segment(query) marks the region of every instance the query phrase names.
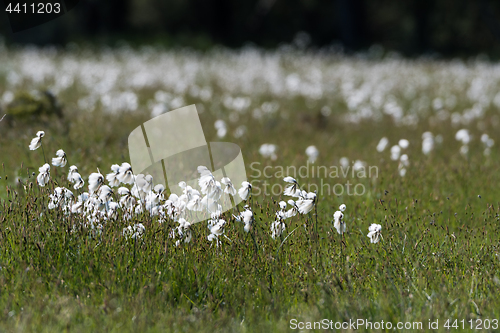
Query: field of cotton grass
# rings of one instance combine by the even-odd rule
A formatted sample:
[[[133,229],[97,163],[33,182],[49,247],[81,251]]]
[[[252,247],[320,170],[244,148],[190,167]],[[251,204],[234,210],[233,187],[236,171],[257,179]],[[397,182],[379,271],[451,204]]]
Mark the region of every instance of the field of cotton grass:
[[[421,322],[426,329],[429,321],[439,320],[438,331],[479,330],[493,332],[500,319],[499,188],[500,65],[479,59],[455,60],[403,59],[397,55],[369,52],[349,57],[326,50],[305,51],[286,46],[274,51],[247,48],[237,51],[217,49],[207,52],[145,48],[88,49],[74,45],[65,49],[11,48],[0,46],[0,118],[7,113],[0,123],[0,328],[4,331],[163,331],[201,332],[208,331],[291,331],[291,320],[302,322],[365,320],[375,322]],[[195,103],[208,141],[229,141],[241,146],[249,183],[233,184],[229,178],[217,179],[206,166],[199,166],[198,188],[183,185],[184,193],[178,197],[146,175],[136,175],[131,168],[127,145],[129,132],[144,122],[167,111]],[[55,98],[63,114],[30,114],[48,93]],[[245,200],[236,208],[221,213],[220,203],[233,195]],[[193,223],[188,218],[195,212],[208,214],[205,222]],[[357,331],[386,331],[359,326]],[[14,107],[27,113],[12,117]]]

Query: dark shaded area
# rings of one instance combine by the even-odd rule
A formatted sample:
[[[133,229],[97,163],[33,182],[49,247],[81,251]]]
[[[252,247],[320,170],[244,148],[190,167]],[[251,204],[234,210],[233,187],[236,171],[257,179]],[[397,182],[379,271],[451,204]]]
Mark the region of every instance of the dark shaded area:
[[[465,0],[298,0],[131,0],[82,0],[70,11],[61,17],[37,27],[13,34],[4,11],[0,20],[0,33],[5,36],[9,43],[64,44],[71,42],[87,42],[112,45],[124,40],[134,45],[155,43],[166,46],[190,46],[203,49],[218,44],[234,47],[239,47],[249,42],[264,47],[275,47],[283,43],[296,43],[299,47],[312,46],[321,47],[331,45],[341,46],[347,52],[366,49],[375,44],[379,44],[386,50],[395,50],[407,55],[430,54],[440,54],[444,56],[457,56],[484,53],[494,57],[500,57],[500,2],[492,0],[469,1]]]

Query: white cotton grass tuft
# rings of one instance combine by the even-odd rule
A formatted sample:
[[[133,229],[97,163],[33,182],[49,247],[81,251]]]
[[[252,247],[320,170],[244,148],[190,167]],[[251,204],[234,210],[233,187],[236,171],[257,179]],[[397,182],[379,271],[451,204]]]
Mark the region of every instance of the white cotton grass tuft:
[[[458,130],[455,136],[455,139],[460,142],[464,145],[468,145],[471,140],[471,137],[468,130],[466,129],[461,129],[459,130]]]
[[[377,145],[376,150],[379,152],[383,152],[386,148],[388,146],[389,142],[388,138],[384,137],[383,138],[382,137]]]
[[[192,233],[190,229],[191,225],[191,223],[187,221],[183,218],[179,218],[178,223],[180,224],[177,228],[177,235],[181,238],[176,241],[176,246],[178,246],[181,244],[181,240],[185,241],[184,242],[184,243],[188,243],[191,241],[192,237]]]
[[[352,169],[355,171],[361,171],[366,169],[367,163],[363,161],[359,160],[356,160],[353,164]]]
[[[47,163],[44,164],[44,165],[39,168],[39,174],[37,177],[37,181],[40,187],[41,185],[42,187],[46,185],[50,179],[50,165]]]
[[[236,195],[237,192],[231,181],[228,177],[223,177],[220,182],[220,183],[224,185],[224,193],[229,194],[233,196]]]
[[[343,204],[339,206],[339,210],[335,212],[333,216],[334,218],[334,226],[339,234],[343,234],[346,230],[346,226],[344,220],[343,221],[344,216],[343,212],[346,210],[346,206],[347,205]]]
[[[104,176],[99,172],[95,173],[90,174],[88,181],[88,184],[89,192],[92,193],[96,192],[99,188],[100,186],[104,184]]]
[[[210,170],[205,166],[198,166],[197,170],[200,175],[200,176],[198,180],[198,185],[199,185],[201,189],[201,193],[206,194],[213,193],[216,182],[215,184],[215,178]],[[186,189],[186,185],[183,181],[182,184],[180,182],[179,186]]]
[[[214,125],[216,130],[217,130],[217,135],[219,138],[223,138],[226,136],[227,132],[227,127],[225,121],[218,119],[220,120],[216,120]]]
[[[233,134],[235,138],[239,138],[243,136],[247,131],[247,129],[245,125],[239,125],[241,126],[237,127]]]
[[[213,241],[216,240],[218,245],[218,237],[223,235],[224,233],[224,229],[226,222],[225,220],[217,217],[215,217],[208,221],[208,226],[210,230],[210,235],[207,237],[209,241]]]
[[[43,131],[39,131],[36,133],[36,137],[31,140],[29,147],[30,150],[35,150],[39,148],[41,146],[42,138],[43,137],[45,136],[45,132]]]
[[[120,204],[124,206],[126,209],[130,209],[136,204],[136,200],[129,189],[125,187],[121,187],[118,189],[118,193],[121,197],[120,200]]]
[[[267,158],[271,158],[271,160],[276,160],[277,158],[277,146],[273,144],[271,144],[265,143],[267,144],[262,144],[260,148],[259,147],[259,152],[263,157]]]
[[[138,223],[133,226],[129,226],[125,228],[124,228],[122,233],[125,237],[126,239],[131,238],[135,240],[141,238],[145,232],[145,228],[143,224],[142,223]]]
[[[61,149],[60,149],[56,152],[56,156],[58,157],[52,158],[52,165],[60,167],[64,167],[66,165],[67,161],[66,153]]]
[[[283,201],[280,201],[279,204],[279,206],[281,210],[285,210],[287,206],[287,202]]]
[[[85,183],[83,179],[79,173],[75,171],[72,174],[71,182],[74,183],[73,189],[77,190],[83,187]]]
[[[242,183],[242,187],[238,190],[238,194],[242,200],[247,200],[248,196],[249,197],[252,187],[252,185],[247,181],[243,181]]]
[[[288,176],[283,179],[283,180],[288,183],[290,184],[285,187],[283,195],[290,196],[294,197],[298,196],[301,191],[298,183],[295,179],[289,176]]]
[[[314,208],[316,201],[316,197],[317,199],[316,193],[312,192],[304,193],[306,194],[301,194],[301,196],[295,203],[297,207],[300,214],[307,214]]]
[[[120,171],[120,165],[116,164],[115,164],[111,166],[111,168],[112,172],[106,175],[106,178],[110,187],[116,187],[120,185],[120,180],[118,179],[118,175]]]
[[[122,164],[119,169],[119,174],[118,172],[117,178],[121,183],[128,184],[133,184],[135,180],[135,178],[132,172],[132,168],[130,164],[126,162],[122,163]]]
[[[311,145],[306,148],[305,152],[308,157],[308,161],[312,163],[314,163],[317,159],[319,155],[319,150],[313,145]]]
[[[485,148],[483,153],[485,156],[489,156],[491,153],[491,149],[494,145],[494,141],[493,139],[489,137],[490,136],[486,133],[481,136],[481,141],[483,144]]]
[[[398,167],[399,173],[401,177],[404,177],[406,175],[407,169],[406,169],[409,165],[409,158],[407,154],[402,154],[404,155],[401,155]]]
[[[346,157],[341,157],[339,161],[340,166],[345,169],[346,167],[347,169],[350,165],[350,162],[348,158]]]
[[[494,143],[494,141],[493,139],[489,137],[489,135],[485,133],[486,134],[482,134],[481,138],[481,142],[485,145],[485,147],[489,148],[493,147]]]
[[[98,192],[99,199],[104,202],[108,202],[111,197],[113,193],[112,189],[107,185],[103,185],[99,187]]]
[[[409,158],[407,154],[403,154],[402,156],[401,154],[400,160],[400,164],[401,162],[402,166],[407,167],[409,166]]]
[[[286,229],[286,226],[283,220],[287,218],[286,217],[285,213],[281,210],[276,213],[276,219],[273,223],[272,222],[270,227],[271,231],[271,236],[274,240],[275,239],[281,236]]]
[[[468,145],[471,140],[471,136],[468,130],[466,129],[459,129],[455,135],[455,139],[463,144],[460,148],[460,154],[467,157],[469,149]]]
[[[244,231],[248,233],[251,229],[251,228],[253,221],[253,213],[249,206],[247,205],[246,204],[245,209],[245,210],[241,212],[238,216],[233,215],[233,217],[237,220],[235,221],[242,222],[244,225]]]
[[[369,232],[367,236],[369,238],[370,238],[371,243],[377,243],[382,237],[381,232],[382,226],[378,224],[371,224],[369,227]]]
[[[404,139],[400,139],[398,143],[398,144],[401,148],[402,149],[406,149],[408,148],[410,143],[409,142],[408,140]]]
[[[399,160],[399,159],[401,152],[401,147],[399,145],[395,145],[393,146],[392,146],[390,151],[391,155],[391,160],[395,161]]]
[[[431,132],[427,131],[422,134],[422,153],[426,155],[428,155],[433,151],[434,147],[434,142],[435,142],[433,134]]]
[[[73,182],[73,177],[72,177],[75,172],[78,172],[78,168],[74,165],[73,165],[69,167],[69,171],[67,176],[67,180],[71,182]]]
[[[69,190],[63,187],[56,187],[54,191],[54,193],[49,195],[50,201],[47,207],[49,209],[53,209],[57,207],[61,207],[64,212],[68,212],[71,211],[71,205],[74,200],[74,196],[72,192]]]

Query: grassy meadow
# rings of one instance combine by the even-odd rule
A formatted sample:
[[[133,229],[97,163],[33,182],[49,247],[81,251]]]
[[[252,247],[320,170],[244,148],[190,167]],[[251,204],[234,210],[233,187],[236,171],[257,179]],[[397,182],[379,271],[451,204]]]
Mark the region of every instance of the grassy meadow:
[[[500,217],[499,129],[500,65],[482,60],[406,60],[390,54],[383,58],[368,53],[350,57],[324,51],[308,52],[286,48],[273,51],[216,49],[202,54],[189,50],[167,51],[155,48],[86,50],[73,45],[64,50],[0,47],[0,116],[7,114],[0,124],[0,326],[2,332],[297,332],[291,323],[330,321],[334,324],[358,320],[413,324],[395,331],[418,332],[413,323],[422,323],[422,330],[429,330],[429,322],[439,322],[433,331],[498,331],[500,316]],[[249,233],[234,219],[235,209],[222,214],[227,223],[219,243],[208,241],[207,221],[191,225],[192,241],[178,245],[169,235],[179,223],[168,217],[162,221],[145,211],[127,220],[120,211],[115,219],[101,220],[99,229],[91,226],[86,215],[66,213],[59,207],[49,209],[49,195],[59,186],[72,190],[75,196],[87,190],[88,176],[99,169],[105,177],[112,165],[129,161],[128,133],[160,113],[196,103],[207,141],[236,142],[241,148],[253,193],[247,201],[256,218]],[[275,221],[280,201],[292,199],[282,194],[284,175],[295,177],[303,189],[318,192],[314,210],[285,219],[286,230],[278,237],[271,238],[271,224]],[[49,183],[43,187],[37,185],[38,168],[55,157],[58,149],[66,151],[68,163],[64,168],[51,165]],[[68,166],[76,165],[86,184],[77,191],[67,180]],[[344,219],[347,231],[341,236],[334,227],[333,214],[345,203]],[[146,227],[142,237],[125,237],[122,229],[140,222]],[[371,223],[381,224],[382,240],[373,244],[367,236]],[[53,113],[54,106],[43,101],[42,91],[51,91],[58,101],[62,116]],[[42,149],[29,150],[30,140],[43,129]],[[319,153],[314,163],[308,162],[307,147],[314,145]],[[262,153],[262,144],[275,144],[274,157]],[[395,329],[360,326],[356,331],[381,332]],[[394,148],[402,138],[410,142],[407,148]],[[422,136],[426,131],[429,138],[424,153]],[[213,126],[218,119],[224,122],[222,131]],[[29,113],[38,107],[44,110],[40,116]],[[383,150],[379,142],[384,136],[389,142]],[[456,134],[461,129],[467,130],[466,138]],[[110,200],[120,201],[116,189]],[[295,175],[280,171],[302,170]],[[350,325],[338,331],[355,331]]]

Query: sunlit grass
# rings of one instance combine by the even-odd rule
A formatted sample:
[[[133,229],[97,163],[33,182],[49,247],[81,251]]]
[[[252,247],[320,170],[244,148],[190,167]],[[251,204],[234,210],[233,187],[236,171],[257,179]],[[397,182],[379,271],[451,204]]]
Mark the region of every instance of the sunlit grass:
[[[151,117],[146,102],[154,98],[155,86],[138,91],[139,105],[137,110],[111,115],[99,104],[94,111],[80,111],[74,101],[81,98],[79,83],[75,82],[60,97],[66,105],[64,119],[32,120],[0,123],[0,177],[0,279],[1,329],[8,331],[262,331],[289,331],[292,318],[302,321],[365,319],[375,321],[422,322],[425,328],[429,320],[440,320],[440,332],[446,319],[500,318],[499,239],[499,157],[494,146],[490,156],[484,156],[479,136],[486,132],[500,144],[493,104],[479,119],[468,126],[473,136],[467,157],[459,153],[460,145],[454,137],[458,128],[448,120],[436,123],[424,115],[417,124],[398,127],[388,115],[377,121],[364,120],[353,123],[345,122],[346,105],[334,104],[326,95],[313,102],[305,97],[281,98],[260,93],[248,94],[253,106],[246,112],[238,113],[223,106],[219,96],[232,93],[211,82],[214,98],[205,102],[188,94],[183,95],[184,103],[200,103],[206,111],[200,114],[207,141],[218,141],[213,123],[222,118],[228,125],[228,134],[223,140],[237,143],[242,149],[249,179],[253,181],[255,191],[268,181],[268,192],[275,183],[284,186],[282,178],[254,179],[251,162],[261,171],[268,165],[271,172],[279,166],[307,166],[306,146],[315,145],[320,152],[315,166],[338,166],[341,157],[364,161],[378,170],[378,177],[367,178],[351,177],[327,178],[319,176],[297,177],[301,186],[326,182],[332,185],[348,181],[365,186],[363,195],[318,193],[317,211],[286,220],[286,232],[279,238],[272,240],[270,228],[283,195],[254,195],[249,202],[256,216],[251,234],[244,232],[243,225],[232,220],[232,211],[224,214],[229,223],[220,247],[207,241],[209,231],[204,222],[193,225],[191,243],[176,247],[168,232],[178,223],[170,221],[161,224],[147,214],[136,217],[146,228],[144,236],[136,240],[123,237],[122,230],[132,223],[121,219],[106,223],[102,233],[97,235],[84,227],[83,218],[77,215],[67,218],[60,210],[47,210],[48,195],[55,186],[70,186],[66,180],[67,168],[51,168],[51,183],[45,188],[37,187],[35,174],[45,161],[41,150],[29,151],[28,144],[38,130],[46,131],[43,143],[47,163],[59,148],[66,152],[69,165],[75,164],[86,181],[89,174],[99,169],[106,174],[111,165],[129,160],[127,142],[129,132]],[[402,138],[410,140],[408,153],[410,164],[405,177],[399,177],[397,161],[390,160],[389,148]],[[428,157],[421,153],[421,134],[429,130],[444,137]],[[269,99],[280,103],[280,112],[255,119],[251,110]],[[344,218],[348,231],[341,237],[333,227],[333,214],[343,202],[347,207]],[[259,155],[259,148],[264,142],[278,145],[278,158],[274,162]],[[381,224],[383,240],[373,245],[366,236],[371,223]],[[388,137],[391,145],[381,154],[374,149],[382,136]],[[247,133],[237,138],[232,134],[239,125],[246,125]],[[45,88],[43,84],[25,83],[20,89]],[[330,105],[332,113],[326,116],[320,112],[323,105]],[[454,106],[457,112],[471,106],[463,102]],[[415,95],[404,100],[410,105]]]

